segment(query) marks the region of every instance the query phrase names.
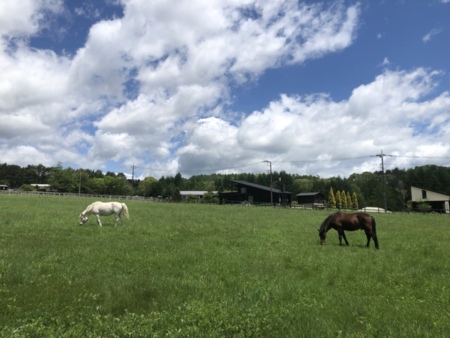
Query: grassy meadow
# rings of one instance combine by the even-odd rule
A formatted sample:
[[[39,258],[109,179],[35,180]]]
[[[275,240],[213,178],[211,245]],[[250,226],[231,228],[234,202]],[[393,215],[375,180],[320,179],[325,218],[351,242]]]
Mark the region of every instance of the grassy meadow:
[[[123,226],[114,227],[114,217],[102,217],[103,227],[96,226],[95,215],[83,226],[78,225],[78,216],[92,200],[82,198],[0,195],[0,337],[446,337],[450,331],[450,216],[431,214],[375,214],[381,250],[375,250],[373,242],[367,250],[365,232],[347,232],[350,247],[339,247],[337,232],[329,231],[326,245],[320,247],[317,229],[330,211],[321,211],[260,207],[152,203],[141,201],[127,201],[131,219]]]

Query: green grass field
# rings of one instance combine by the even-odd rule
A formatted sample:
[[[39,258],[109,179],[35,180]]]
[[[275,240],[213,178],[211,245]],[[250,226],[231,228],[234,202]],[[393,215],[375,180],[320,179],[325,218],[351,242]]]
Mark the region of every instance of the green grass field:
[[[139,201],[127,201],[131,218],[124,226],[113,227],[114,217],[102,217],[103,227],[97,227],[94,216],[83,226],[78,226],[78,216],[93,199],[0,195],[0,337],[340,337],[447,337],[450,331],[450,219],[449,215],[395,214],[375,214],[380,250],[365,247],[366,237],[362,231],[347,233],[350,247],[339,247],[337,233],[333,230],[328,233],[327,244],[320,247],[317,229],[330,211],[310,211],[281,208],[152,203]]]

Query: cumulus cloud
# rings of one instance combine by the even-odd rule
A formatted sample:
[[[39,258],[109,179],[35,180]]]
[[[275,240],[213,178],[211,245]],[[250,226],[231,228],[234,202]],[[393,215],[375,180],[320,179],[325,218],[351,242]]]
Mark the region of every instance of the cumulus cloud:
[[[430,99],[425,99],[432,91],[439,73],[420,68],[409,72],[401,71],[387,71],[377,77],[373,82],[357,87],[348,99],[340,102],[334,102],[325,95],[307,97],[282,95],[278,101],[272,102],[262,111],[255,111],[236,126],[221,120],[215,120],[214,125],[220,125],[226,136],[226,143],[233,147],[222,146],[218,143],[213,143],[209,148],[195,137],[190,138],[190,143],[180,151],[180,163],[187,163],[194,155],[196,163],[217,163],[214,159],[215,151],[220,151],[222,157],[228,159],[233,158],[233,163],[248,164],[250,158],[263,160],[268,156],[283,170],[291,172],[316,173],[326,175],[343,173],[342,165],[346,166],[346,175],[366,169],[378,170],[378,162],[369,158],[382,150],[417,156],[441,156],[447,154],[450,148],[445,142],[446,138],[450,137],[448,125],[450,121],[450,96],[447,92]],[[191,134],[195,135],[205,128],[205,121],[195,128]],[[234,132],[226,132],[229,128]]]
[[[24,0],[19,7],[16,0],[5,0],[0,11],[1,48],[0,53],[0,148],[4,153],[3,161],[20,165],[63,162],[69,165],[104,169],[112,161],[128,166],[132,164],[153,168],[155,176],[173,174],[177,172],[194,173],[242,165],[267,159],[283,162],[284,170],[295,172],[320,172],[316,163],[304,163],[305,159],[322,161],[323,168],[338,168],[333,159],[376,152],[384,145],[401,144],[400,140],[425,130],[425,135],[413,139],[419,144],[427,136],[427,144],[441,142],[448,134],[448,93],[429,98],[439,73],[420,68],[406,72],[385,72],[369,83],[358,86],[346,100],[335,102],[327,95],[285,95],[254,112],[231,112],[232,90],[257,81],[259,77],[270,69],[293,66],[343,50],[352,45],[357,36],[361,12],[359,4],[346,6],[343,2],[306,3],[297,1],[223,0],[182,2],[174,6],[164,1],[128,0],[117,2],[123,6],[123,16],[102,19],[95,7],[74,6],[73,15],[95,20],[82,44],[69,53],[31,47],[30,40],[45,29],[46,19],[68,10],[62,0]],[[419,118],[425,110],[428,117],[424,120]]]
[[[63,4],[62,0],[24,0],[20,1],[12,0],[3,0],[0,12],[0,36],[4,42],[10,40],[30,36],[35,34],[47,24],[46,20],[50,14],[58,13],[62,12]]]

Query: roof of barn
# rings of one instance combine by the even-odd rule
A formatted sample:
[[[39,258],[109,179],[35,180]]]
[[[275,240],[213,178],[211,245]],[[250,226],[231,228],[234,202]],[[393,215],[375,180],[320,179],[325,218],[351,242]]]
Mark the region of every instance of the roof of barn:
[[[323,195],[322,193],[318,192],[309,192],[307,193],[300,193],[295,196],[299,196],[300,197],[305,196],[315,196],[319,194]]]
[[[289,194],[293,194],[293,193],[286,191],[281,191],[280,189],[272,188],[257,184],[239,180],[235,180],[229,179],[228,181],[232,182],[233,183],[240,184],[246,186],[255,188],[266,191],[271,191],[275,193],[282,193]]]

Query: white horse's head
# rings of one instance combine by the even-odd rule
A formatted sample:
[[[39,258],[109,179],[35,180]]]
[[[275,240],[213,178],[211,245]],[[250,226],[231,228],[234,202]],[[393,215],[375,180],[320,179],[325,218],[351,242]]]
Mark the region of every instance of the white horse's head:
[[[82,213],[80,215],[80,225],[82,225],[87,222],[88,218],[88,216]]]

